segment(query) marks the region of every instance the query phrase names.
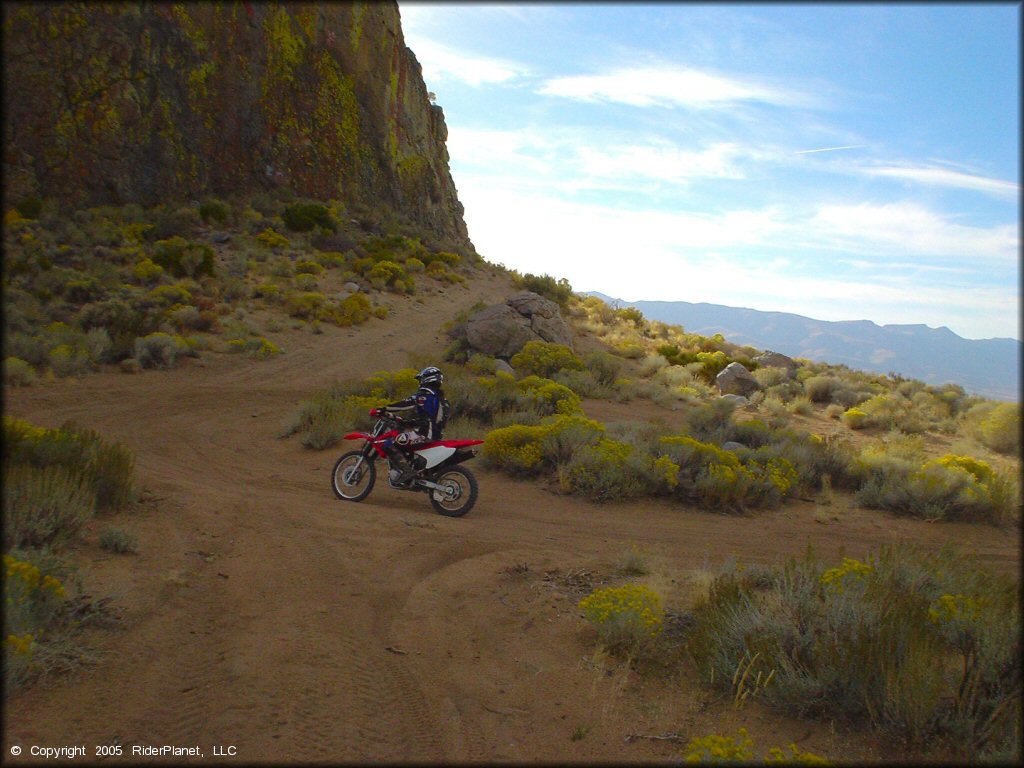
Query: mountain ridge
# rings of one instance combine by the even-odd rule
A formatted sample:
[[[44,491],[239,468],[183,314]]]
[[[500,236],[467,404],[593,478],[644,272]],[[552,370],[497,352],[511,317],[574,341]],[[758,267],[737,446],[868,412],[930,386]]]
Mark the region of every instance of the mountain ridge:
[[[1019,366],[1021,341],[1007,338],[964,339],[947,327],[932,328],[923,324],[878,324],[869,320],[824,321],[792,313],[731,307],[724,305],[678,301],[627,301],[596,292],[587,292],[611,304],[638,309],[650,319],[682,325],[687,331],[704,335],[719,333],[733,343],[773,350],[787,355],[881,373],[896,373],[934,385],[956,383],[973,393],[992,398],[1020,402]]]

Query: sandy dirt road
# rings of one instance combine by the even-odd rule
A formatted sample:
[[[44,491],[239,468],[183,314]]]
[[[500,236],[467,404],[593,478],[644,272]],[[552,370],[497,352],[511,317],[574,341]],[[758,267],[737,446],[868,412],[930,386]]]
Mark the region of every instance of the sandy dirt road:
[[[461,308],[507,294],[507,284],[496,278],[450,290],[445,302],[398,300],[388,321],[373,321],[358,330],[282,331],[285,354],[262,363],[228,355],[208,355],[178,370],[130,375],[108,373],[7,392],[5,412],[51,427],[70,418],[132,448],[145,500],[130,511],[94,521],[72,555],[93,593],[114,596],[124,615],[121,627],[88,636],[100,660],[80,673],[12,695],[5,711],[4,757],[12,763],[27,761],[29,746],[83,745],[91,758],[97,745],[146,746],[198,746],[207,760],[258,762],[341,762],[622,761],[677,760],[681,745],[669,739],[629,738],[630,734],[698,736],[744,725],[766,746],[792,742],[835,759],[883,759],[875,740],[781,717],[752,705],[740,713],[707,698],[688,675],[643,676],[594,652],[594,638],[580,617],[571,586],[613,575],[614,562],[633,545],[644,553],[669,606],[689,607],[698,574],[730,558],[772,564],[811,545],[821,554],[862,556],[884,542],[906,539],[930,546],[955,540],[997,568],[1016,572],[1020,561],[1017,534],[977,525],[934,525],[877,514],[840,502],[827,522],[806,502],[750,517],[724,517],[665,503],[591,504],[473,467],[480,481],[480,502],[465,519],[436,516],[425,497],[378,488],[360,505],[335,501],[327,477],[338,450],[311,452],[277,434],[299,401],[336,379],[406,365],[409,352],[444,349],[439,326]],[[97,547],[97,530],[111,523],[139,538],[138,556],[113,556]],[[235,749],[236,757],[213,758],[215,747]],[[25,750],[17,760],[9,755],[12,744]]]

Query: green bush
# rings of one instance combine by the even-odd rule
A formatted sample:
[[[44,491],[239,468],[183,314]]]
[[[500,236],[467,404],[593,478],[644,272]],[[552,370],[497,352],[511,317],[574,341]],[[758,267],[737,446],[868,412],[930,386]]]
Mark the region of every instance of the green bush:
[[[69,422],[58,429],[36,427],[26,421],[5,416],[3,421],[5,490],[9,488],[12,495],[4,499],[5,530],[32,532],[31,539],[21,537],[22,544],[37,545],[55,536],[63,535],[61,528],[67,522],[72,528],[95,509],[102,511],[119,509],[133,499],[134,456],[124,445],[106,443],[96,431],[81,428]],[[80,487],[88,490],[88,500],[82,501]]]
[[[573,295],[573,291],[569,282],[563,278],[557,280],[553,277],[546,274],[539,276],[528,273],[524,275],[512,274],[518,288],[535,293],[551,300],[563,307],[567,306]]]
[[[153,262],[177,277],[189,277],[195,279],[205,276],[214,276],[214,251],[208,246],[201,243],[190,242],[179,236],[175,236],[168,239],[157,241],[154,245]]]
[[[580,601],[578,605],[586,619],[594,626],[603,645],[611,651],[633,654],[642,649],[661,633],[664,622],[664,611],[660,595],[649,587],[637,584],[626,584],[619,587],[608,587],[595,590]]]
[[[327,300],[323,293],[315,292],[301,292],[299,293],[291,293],[286,296],[284,302],[285,311],[291,316],[309,320],[315,319]]]
[[[229,213],[229,207],[223,202],[216,199],[207,199],[200,204],[199,209],[199,214],[204,223],[208,223],[212,221],[223,223],[227,221]]]
[[[35,382],[36,376],[35,369],[26,361],[16,357],[6,357],[3,362],[3,373],[5,386],[30,386]]]
[[[25,546],[38,547],[60,543],[76,532],[84,522],[92,517],[95,511],[96,497],[83,475],[62,466],[35,467],[21,464],[4,470],[4,517],[3,536],[5,549]]]
[[[144,337],[136,338],[134,345],[134,357],[143,368],[171,368],[175,366],[179,358],[183,356],[194,356],[195,352],[182,337],[161,332],[155,332]]]
[[[315,276],[319,276],[325,271],[325,267],[321,264],[313,260],[305,259],[297,262],[294,267],[296,273],[301,274],[305,273]]]
[[[273,249],[278,249],[288,247],[290,243],[288,239],[271,228],[266,228],[256,235],[256,240],[267,247]]]
[[[138,550],[138,545],[137,538],[131,534],[116,528],[106,528],[100,533],[99,544],[102,549],[118,554],[135,554]]]
[[[1015,474],[994,471],[987,463],[970,457],[948,454],[940,458],[921,462],[889,455],[883,449],[869,448],[862,451],[852,470],[862,481],[857,493],[857,500],[865,506],[928,519],[973,519],[1001,523],[1020,518],[1020,486]]]
[[[846,557],[836,568],[823,565],[810,553],[754,580],[735,567],[716,578],[707,595],[694,609],[695,624],[686,643],[701,675],[716,687],[736,692],[738,662],[769,680],[758,693],[762,701],[801,717],[860,720],[921,745],[943,738],[971,759],[1011,738],[1020,716],[1021,689],[1019,603],[1014,581],[979,570],[950,550],[924,555],[904,548],[886,547],[865,562]]]
[[[584,361],[568,347],[564,345],[537,340],[525,343],[523,348],[510,359],[510,363],[517,372],[545,377],[549,377],[556,372],[563,370],[584,370]]]
[[[290,231],[301,232],[308,232],[319,226],[333,232],[337,231],[337,223],[324,205],[317,203],[296,203],[286,207],[280,216]]]
[[[1006,454],[1019,455],[1021,446],[1021,410],[1019,404],[1003,402],[987,401],[973,405],[963,417],[964,430],[991,450]]]
[[[241,338],[235,338],[227,340],[228,351],[245,353],[254,358],[262,360],[281,353],[282,351],[280,347],[262,336],[257,337]]]

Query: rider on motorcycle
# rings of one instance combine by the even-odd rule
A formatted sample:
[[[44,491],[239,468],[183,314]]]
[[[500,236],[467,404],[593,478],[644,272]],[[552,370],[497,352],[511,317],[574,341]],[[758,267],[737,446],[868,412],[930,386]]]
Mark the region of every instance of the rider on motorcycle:
[[[378,411],[397,417],[409,427],[383,446],[393,467],[400,470],[399,476],[394,479],[395,485],[402,485],[410,481],[419,469],[417,463],[423,463],[408,447],[421,442],[440,440],[444,426],[448,418],[449,404],[442,390],[444,378],[440,369],[432,366],[422,369],[415,377],[420,385],[414,394],[402,400],[383,407]]]

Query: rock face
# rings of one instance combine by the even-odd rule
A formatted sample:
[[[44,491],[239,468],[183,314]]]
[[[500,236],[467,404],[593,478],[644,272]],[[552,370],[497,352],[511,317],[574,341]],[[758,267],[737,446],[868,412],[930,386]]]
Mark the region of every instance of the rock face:
[[[786,369],[790,378],[794,377],[798,367],[797,363],[789,356],[769,350],[753,358],[753,362],[757,363],[763,367],[778,367]]]
[[[451,337],[465,340],[473,350],[496,357],[507,359],[518,352],[528,342],[538,340],[572,346],[572,336],[569,328],[562,317],[557,304],[532,292],[525,292],[509,298],[504,304],[494,305],[481,310],[450,332]]]
[[[163,202],[285,188],[300,197],[341,201],[356,215],[379,215],[417,226],[444,247],[465,253],[473,251],[449,169],[443,111],[430,101],[415,54],[405,46],[397,3],[125,3],[105,4],[65,3],[17,3],[4,9],[4,169],[6,193],[13,201],[30,195],[55,199],[73,206]]]
[[[721,394],[735,394],[747,397],[760,389],[760,386],[745,366],[737,362],[732,362],[715,377]]]

